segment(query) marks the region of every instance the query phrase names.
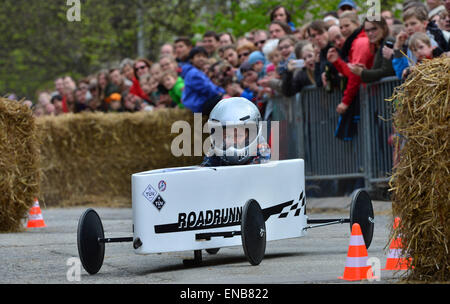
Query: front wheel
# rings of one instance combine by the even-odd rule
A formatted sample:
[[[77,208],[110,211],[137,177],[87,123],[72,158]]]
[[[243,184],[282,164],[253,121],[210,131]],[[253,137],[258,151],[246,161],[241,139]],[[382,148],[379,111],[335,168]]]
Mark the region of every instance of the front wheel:
[[[251,265],[259,265],[261,262],[265,254],[266,244],[266,229],[264,217],[262,210],[257,200],[251,199],[244,205],[242,214],[241,229],[241,235],[244,252]]]
[[[105,244],[100,242],[99,239],[104,239],[104,233],[102,223],[100,218],[96,211],[92,209],[88,209],[81,216],[78,224],[77,241],[79,256],[84,269],[91,275],[96,274],[102,266],[105,252]]]

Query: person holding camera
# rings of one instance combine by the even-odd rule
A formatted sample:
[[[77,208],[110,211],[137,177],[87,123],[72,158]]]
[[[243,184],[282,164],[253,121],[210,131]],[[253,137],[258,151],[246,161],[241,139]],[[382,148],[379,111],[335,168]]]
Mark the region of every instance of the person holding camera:
[[[336,112],[340,115],[335,132],[336,138],[346,141],[352,140],[357,130],[357,126],[360,116],[360,100],[359,91],[361,83],[361,77],[352,73],[349,66],[357,66],[364,67],[369,69],[373,66],[374,56],[370,49],[370,43],[366,33],[361,25],[357,14],[351,11],[343,13],[340,17],[340,26],[342,34],[346,40],[339,54],[335,47],[329,49],[327,55],[327,60],[342,74],[347,78],[347,84],[342,97],[341,101],[336,108]]]
[[[363,27],[370,43],[370,51],[375,55],[373,67],[369,69],[362,65],[349,63],[349,67],[352,73],[361,77],[362,82],[368,83],[377,81],[384,77],[395,76],[395,72],[392,65],[392,60],[383,57],[383,47],[393,49],[395,39],[389,36],[389,27],[385,19],[382,16],[379,21],[376,20],[370,21],[366,18],[363,23]]]
[[[346,40],[340,54],[338,52],[334,47],[329,49],[327,55],[327,60],[342,74],[348,79],[341,103],[336,108],[337,113],[344,114],[359,95],[359,89],[361,82],[360,76],[353,74],[350,69],[349,65],[371,68],[373,65],[374,56],[370,49],[370,43],[366,33],[360,24],[357,14],[350,11],[348,12],[344,12],[340,17],[340,23],[341,31]]]
[[[293,96],[299,92],[303,89],[303,87],[315,84],[314,76],[315,60],[315,54],[313,46],[311,43],[306,43],[308,44],[297,45],[295,50],[296,58],[302,58],[300,59],[292,60],[288,62],[287,66],[287,70],[282,76],[282,94],[287,97]]]
[[[306,32],[309,38],[315,49],[316,55],[314,73],[314,79],[317,87],[324,87],[327,92],[330,92],[336,88],[343,90],[343,78],[339,74],[336,68],[327,59],[327,54],[329,50],[336,47],[330,39],[326,23],[322,20],[315,20],[306,27]]]

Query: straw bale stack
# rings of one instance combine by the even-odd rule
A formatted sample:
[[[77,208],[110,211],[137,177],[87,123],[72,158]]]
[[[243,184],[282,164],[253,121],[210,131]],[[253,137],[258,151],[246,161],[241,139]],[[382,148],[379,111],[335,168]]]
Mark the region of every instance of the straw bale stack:
[[[22,220],[28,215],[28,211],[32,205],[39,192],[39,181],[40,177],[39,166],[39,148],[35,123],[31,110],[19,102],[0,98],[0,232],[14,232],[22,230],[23,226]]]
[[[42,141],[41,146],[42,179],[41,190],[44,201],[47,206],[70,206],[94,203],[107,206],[131,207],[131,174],[159,168],[198,165],[201,161],[201,157],[188,156],[174,157],[171,151],[172,140],[180,134],[171,132],[171,127],[174,122],[181,120],[189,122],[193,129],[193,114],[186,110],[171,109],[154,112],[124,113],[93,113],[71,114],[55,117],[44,117],[37,120]]]
[[[394,93],[393,97],[399,101],[394,118],[395,127],[401,137],[400,161],[394,170],[390,184],[393,195],[393,214],[401,218],[400,228],[395,231],[391,231],[391,236],[401,235],[404,246],[403,253],[412,257],[412,268],[405,273],[404,279],[411,281],[440,282],[450,280],[450,142],[450,58],[443,58],[425,61],[417,66],[409,77]]]

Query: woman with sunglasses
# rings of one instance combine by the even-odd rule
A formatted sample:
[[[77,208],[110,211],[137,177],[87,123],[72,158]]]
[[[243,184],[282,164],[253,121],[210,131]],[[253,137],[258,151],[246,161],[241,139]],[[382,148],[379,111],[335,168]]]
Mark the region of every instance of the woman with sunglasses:
[[[251,53],[257,49],[253,43],[251,42],[247,42],[242,44],[237,47],[236,51],[238,55],[239,65],[241,65],[246,61]]]
[[[145,75],[150,73],[150,69],[152,65],[152,63],[148,60],[144,58],[138,58],[134,63],[134,77],[132,81],[133,83],[130,89],[129,93],[137,96],[145,100],[150,100],[149,96],[142,90],[139,80],[141,76]]]
[[[383,17],[378,21],[374,20],[370,21],[366,18],[363,23],[363,27],[369,40],[371,53],[375,55],[373,67],[370,69],[360,65],[349,64],[349,67],[352,73],[361,77],[362,82],[368,83],[377,81],[384,77],[395,76],[395,72],[392,65],[392,61],[383,57],[383,48],[388,48],[394,44],[395,39],[389,36],[389,27],[385,19]]]

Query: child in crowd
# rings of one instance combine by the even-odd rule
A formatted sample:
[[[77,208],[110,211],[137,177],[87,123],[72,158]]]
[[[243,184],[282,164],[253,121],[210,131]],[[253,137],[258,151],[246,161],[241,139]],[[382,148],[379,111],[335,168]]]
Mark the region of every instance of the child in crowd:
[[[416,64],[420,63],[425,59],[432,59],[440,56],[444,53],[441,48],[432,45],[431,39],[428,35],[424,33],[419,32],[412,35],[409,40],[408,47],[411,51],[417,60]],[[414,65],[409,67],[404,70],[402,75],[402,79],[406,79],[411,72]]]
[[[405,29],[398,34],[394,46],[394,56],[392,63],[397,77],[401,80],[404,75],[404,70],[409,66],[411,66],[417,63],[417,58],[407,44],[408,39],[415,33],[423,33],[428,36],[433,47],[437,47],[439,46],[434,37],[427,29],[428,23],[428,14],[425,8],[417,7],[410,7],[403,13],[403,18]]]
[[[264,78],[266,70],[265,69],[267,65],[266,60],[264,54],[260,51],[253,51],[249,56],[247,61],[251,66],[254,71],[258,74],[258,79]]]
[[[177,72],[176,72],[172,70],[167,70],[163,72],[161,79],[163,86],[167,89],[170,96],[172,100],[178,107],[182,109],[185,108],[181,101],[182,92],[184,88],[184,80],[180,77],[178,76]]]
[[[117,93],[113,93],[112,95],[111,93],[109,100],[110,98],[109,107],[109,112],[118,113],[118,112],[122,112],[122,98],[121,94]]]
[[[170,55],[161,55],[159,61],[159,67],[162,73],[168,70],[173,70],[174,72],[178,72],[178,65],[175,59],[175,58]],[[151,70],[150,73],[152,73]]]
[[[160,64],[158,63],[154,63],[151,67],[149,72],[152,77],[158,83],[160,82],[162,74],[162,70]]]
[[[267,65],[266,70],[266,77],[273,78],[279,77],[278,76],[276,72],[276,66],[273,64],[271,63]]]
[[[145,100],[145,102],[155,105],[159,97],[157,93],[157,88],[159,84],[159,82],[156,77],[150,74],[145,74],[140,77],[140,78],[139,82],[142,89],[145,93],[146,95],[150,97],[150,100]]]
[[[412,52],[417,59],[417,63],[419,63],[425,59],[431,59],[439,56],[443,54],[443,50],[438,47],[432,46],[431,39],[424,33],[419,32],[412,35],[408,43],[408,47]]]
[[[136,97],[136,98],[138,97],[134,95],[129,93],[129,91],[125,91],[120,95],[122,95],[123,107],[124,112],[134,112],[138,111],[138,106],[134,98]]]
[[[253,65],[246,61],[241,65],[240,69],[243,76],[242,84],[244,91],[242,97],[243,97],[255,103],[261,98],[262,88],[258,84],[258,73],[253,69]]]
[[[243,97],[244,90],[239,83],[234,80],[233,77],[224,77],[221,81],[221,87],[225,89],[226,93],[223,97],[223,99],[225,99],[235,97]]]

